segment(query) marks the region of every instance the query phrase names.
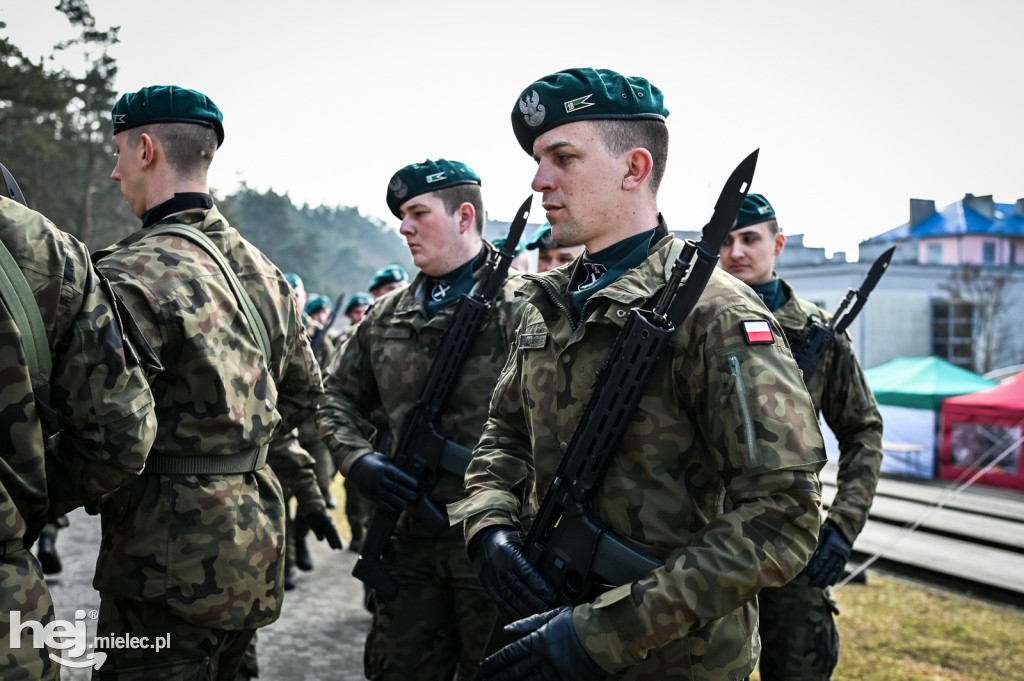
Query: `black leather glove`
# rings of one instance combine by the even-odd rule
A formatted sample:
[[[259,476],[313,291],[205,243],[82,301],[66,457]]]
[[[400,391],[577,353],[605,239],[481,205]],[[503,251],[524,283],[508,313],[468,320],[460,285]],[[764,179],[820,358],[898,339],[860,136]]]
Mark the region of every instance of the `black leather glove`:
[[[522,552],[523,545],[521,534],[513,529],[499,527],[486,530],[477,543],[473,560],[481,582],[485,590],[497,605],[502,620],[511,622],[534,614],[548,611],[555,605],[556,595],[555,589],[525,557]]]
[[[480,667],[484,677],[490,681],[599,681],[609,676],[590,656],[583,647],[574,629],[571,606],[563,606],[557,609],[535,615],[506,626],[505,631],[524,635],[516,641],[483,660]]]
[[[333,522],[326,510],[322,509],[304,516],[309,527],[320,542],[326,540],[328,544],[332,549],[339,550],[343,548],[343,543]]]
[[[822,525],[816,550],[804,570],[804,574],[809,577],[811,585],[823,588],[835,584],[839,579],[853,548],[834,524],[827,522]]]
[[[418,493],[418,488],[416,480],[389,462],[385,456],[375,451],[356,460],[349,470],[348,477],[362,494],[386,511],[398,514],[416,500]]]

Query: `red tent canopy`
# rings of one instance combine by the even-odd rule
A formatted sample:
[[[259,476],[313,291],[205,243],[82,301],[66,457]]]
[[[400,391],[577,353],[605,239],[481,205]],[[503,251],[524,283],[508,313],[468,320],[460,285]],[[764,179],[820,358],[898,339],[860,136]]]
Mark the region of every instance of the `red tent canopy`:
[[[1019,439],[1024,431],[1024,371],[1011,380],[989,389],[974,393],[948,398],[943,401],[941,411],[942,417],[941,478],[955,479],[985,465]],[[979,482],[1009,488],[1024,490],[1024,448],[1019,446],[989,472],[980,477]]]

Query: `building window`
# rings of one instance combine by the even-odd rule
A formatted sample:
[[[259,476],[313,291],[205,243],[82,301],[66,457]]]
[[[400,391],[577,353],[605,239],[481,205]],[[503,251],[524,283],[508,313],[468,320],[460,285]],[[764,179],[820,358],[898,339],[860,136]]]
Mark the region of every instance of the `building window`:
[[[932,299],[932,354],[963,368],[971,370],[973,355],[974,309],[972,303],[959,299],[936,299]]]
[[[927,244],[926,264],[942,264],[942,244]]]
[[[1016,258],[1017,245],[1015,242],[1011,242],[1009,252],[1009,265],[1013,266],[1017,265],[1017,256]]]
[[[991,241],[987,241],[983,243],[983,264],[996,264],[996,243]]]

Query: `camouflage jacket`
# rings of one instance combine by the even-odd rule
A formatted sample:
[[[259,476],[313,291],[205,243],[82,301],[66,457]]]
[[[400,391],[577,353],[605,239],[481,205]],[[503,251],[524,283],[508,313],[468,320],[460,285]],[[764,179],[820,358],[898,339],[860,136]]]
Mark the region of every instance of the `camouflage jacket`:
[[[162,457],[221,456],[254,452],[280,432],[291,430],[314,409],[323,391],[318,367],[302,328],[292,291],[282,272],[228,224],[215,208],[177,213],[153,226],[175,223],[203,231],[219,247],[257,308],[270,336],[271,358],[264,357],[222,269],[199,245],[175,235],[146,236],[152,228],[139,230],[100,254],[98,265],[124,300],[166,369],[151,382],[159,425],[159,440],[153,451]],[[284,507],[280,485],[268,466],[252,473],[166,475],[146,474],[120,492],[103,508],[103,538],[93,586],[105,594],[164,605],[174,614],[200,626],[229,630],[267,625],[279,616],[283,591]]]
[[[603,668],[624,678],[664,678],[670,670],[694,679],[738,679],[752,671],[757,655],[755,595],[760,588],[784,584],[802,569],[815,547],[819,528],[820,490],[817,474],[825,458],[813,407],[788,346],[774,321],[748,288],[717,269],[697,305],[670,339],[663,371],[656,371],[594,504],[601,518],[629,542],[666,562],[639,581],[617,587],[574,609],[574,623],[584,647]],[[646,261],[588,299],[577,327],[566,313],[570,267],[528,276],[521,293],[531,305],[524,316],[516,346],[495,390],[489,417],[466,476],[467,499],[448,508],[453,522],[464,519],[467,541],[487,526],[526,524],[535,504],[544,494],[589,399],[597,372],[614,344],[630,308],[648,304],[664,286],[683,243],[667,235],[654,244]],[[747,344],[742,322],[766,319],[775,333],[774,344]]]
[[[0,304],[0,342],[5,358],[0,386],[0,422],[5,424],[0,436],[0,542],[23,538],[30,544],[47,520],[109,493],[140,472],[157,430],[152,394],[130,348],[126,351],[109,290],[92,266],[86,247],[38,213],[0,196],[0,238],[22,270],[41,313],[52,358],[49,405],[56,418],[52,424],[43,423],[42,411],[35,401],[22,344],[31,340],[22,335],[5,305]],[[44,454],[44,443],[53,425],[60,429],[57,448]]]
[[[836,496],[829,509],[828,520],[836,524],[851,545],[863,529],[875,494],[882,460],[882,420],[874,397],[867,383],[848,336],[841,334],[834,341],[806,385],[815,405],[838,440],[840,452]],[[831,317],[827,311],[797,297],[792,288],[783,280],[781,284],[787,303],[773,313],[793,348],[808,334],[813,317],[825,324]]]
[[[390,430],[386,440],[392,449],[398,442],[408,414],[414,406],[444,332],[450,327],[456,305],[445,308],[428,320],[425,295],[421,290],[428,278],[420,272],[410,286],[391,292],[375,302],[341,349],[325,379],[326,398],[317,415],[319,430],[342,474],[346,474],[354,461],[374,450],[375,432],[373,413],[380,408],[387,416]],[[506,282],[471,347],[452,394],[439,419],[439,433],[472,450],[487,416],[487,405],[514,338],[524,305],[513,297],[520,277],[514,273]],[[464,485],[462,477],[443,471],[430,498],[442,506],[463,497]],[[415,512],[402,515],[397,531],[426,536],[434,536],[420,525]],[[487,244],[489,255],[495,250]]]

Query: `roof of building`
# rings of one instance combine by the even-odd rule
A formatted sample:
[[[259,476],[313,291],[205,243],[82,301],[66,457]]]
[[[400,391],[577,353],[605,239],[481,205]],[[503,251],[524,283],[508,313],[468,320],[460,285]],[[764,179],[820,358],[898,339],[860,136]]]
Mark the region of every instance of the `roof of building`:
[[[978,197],[968,194],[965,198],[949,205],[940,211],[935,211],[914,226],[911,221],[869,239],[864,243],[892,242],[912,238],[925,238],[964,235],[1013,236],[1024,236],[1024,217],[1018,214],[1019,204],[1006,204],[993,202],[990,197]]]

